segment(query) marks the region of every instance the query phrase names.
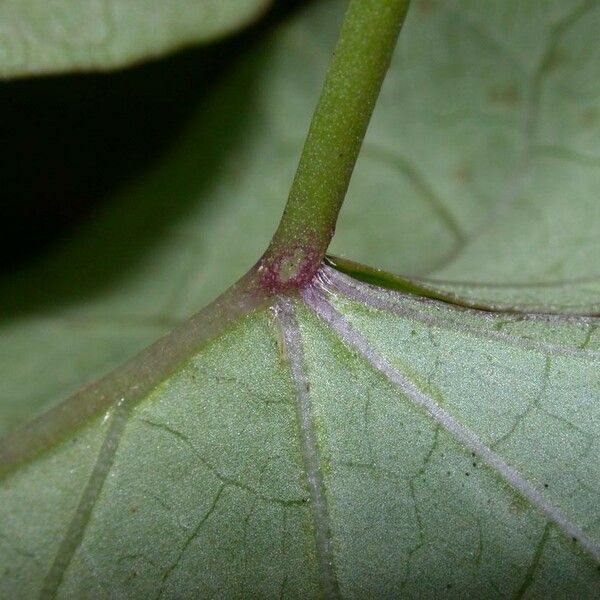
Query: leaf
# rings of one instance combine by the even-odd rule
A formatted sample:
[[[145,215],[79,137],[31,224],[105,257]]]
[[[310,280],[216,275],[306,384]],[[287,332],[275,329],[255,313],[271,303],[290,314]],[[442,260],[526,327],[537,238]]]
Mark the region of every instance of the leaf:
[[[475,4],[416,3],[411,14],[338,229],[334,251],[412,276],[445,277],[450,283],[431,287],[488,302],[528,303],[521,314],[475,311],[367,285],[326,268],[302,299],[290,295],[235,308],[229,295],[218,317],[201,315],[122,370],[81,392],[79,398],[107,402],[104,416],[86,422],[81,400],[69,414],[83,424],[65,437],[60,410],[0,447],[1,464],[14,464],[0,484],[0,595],[30,595],[58,590],[58,597],[317,596],[379,597],[410,596],[598,596],[600,531],[598,517],[599,353],[598,318],[537,314],[531,309],[585,311],[594,307],[598,227],[594,162],[597,149],[593,68],[597,47],[598,6],[539,3],[525,15],[512,3],[498,3],[496,13]],[[18,393],[23,412],[9,426],[42,404],[49,405],[159,333],[146,327],[138,339],[124,328],[146,321],[164,329],[205,302],[249,267],[265,246],[283,199],[343,4],[322,2],[278,33],[234,74],[189,129],[188,136],[157,169],[123,192],[117,218],[115,204],[70,246],[11,286],[1,343],[7,408]],[[537,135],[525,152],[530,115],[523,107],[523,97],[539,89]],[[44,338],[55,343],[37,355],[41,377],[14,352]],[[20,464],[33,438],[43,446],[59,430],[64,441]],[[518,93],[496,93],[496,84],[520,84]],[[494,284],[487,293],[456,281]],[[73,352],[84,365],[80,370],[62,357]],[[558,297],[546,289],[568,278]],[[99,327],[82,338],[83,322]],[[230,129],[232,137],[222,141],[214,132]],[[75,338],[90,351],[71,350]],[[470,169],[455,172],[467,157]]]
[[[301,142],[299,133],[292,144],[281,138],[290,123],[282,110],[275,114],[270,109],[288,105],[295,95],[287,86],[285,74],[290,72],[289,60],[298,60],[302,37],[327,22],[318,47],[332,45],[343,10],[343,3],[326,12],[308,14],[304,21],[277,32],[250,55],[225,79],[208,105],[202,103],[178,142],[165,158],[110,199],[79,232],[39,264],[1,283],[0,299],[0,435],[66,397],[82,385],[108,372],[217,296],[247,271],[265,248],[278,222]],[[311,100],[303,97],[306,124],[323,75],[311,62],[305,68],[292,70],[313,93]],[[30,361],[20,359],[35,344],[36,352]],[[263,174],[274,171],[273,181]]]
[[[600,339],[595,324],[572,318],[518,317],[471,311],[363,284],[325,267],[303,298],[282,296],[242,317],[230,318],[211,341],[195,341],[197,348],[176,372],[137,401],[130,393],[136,376],[112,377],[102,386],[125,398],[47,454],[5,477],[0,488],[2,595],[84,597],[319,596],[370,597],[462,595],[546,597],[556,591],[595,598],[600,580],[599,472],[597,462],[600,410]],[[162,343],[163,352],[183,335],[204,335],[188,328]],[[40,422],[41,431],[51,427],[56,415]]]
[[[5,0],[0,6],[0,78],[87,69],[110,69],[160,55],[189,44],[210,41],[242,26],[266,9],[268,0],[140,0],[84,0]]]
[[[519,304],[528,309],[598,312],[600,273],[590,258],[600,254],[600,207],[598,203],[600,115],[597,78],[592,75],[600,59],[600,46],[595,32],[600,22],[600,6],[597,2],[539,3],[524,12],[520,3],[434,2],[422,1],[414,5],[374,118],[356,177],[357,184],[342,214],[332,252],[399,273],[443,280],[434,287],[493,304]],[[390,197],[398,198],[396,211],[385,210]],[[370,198],[368,212],[360,200]]]
[[[594,260],[600,237],[597,199],[600,114],[595,93],[600,13],[596,3],[539,5],[529,13],[520,12],[517,4],[499,3],[494,12],[475,4],[413,3],[341,216],[331,251],[408,276],[442,277],[434,288],[489,305],[526,304],[525,310],[567,310],[574,313],[597,312],[598,274]],[[0,394],[0,434],[60,400],[91,379],[104,374],[208,302],[249,269],[267,245],[281,212],[345,3],[320,1],[295,22],[283,26],[236,67],[208,104],[202,104],[176,147],[158,164],[115,196],[91,225],[47,261],[0,287],[0,366],[3,384]],[[20,359],[32,346],[37,349],[27,362]]]

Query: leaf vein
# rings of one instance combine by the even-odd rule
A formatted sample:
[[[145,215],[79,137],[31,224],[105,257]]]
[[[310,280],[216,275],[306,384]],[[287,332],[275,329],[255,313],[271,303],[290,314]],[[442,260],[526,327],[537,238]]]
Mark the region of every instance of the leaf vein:
[[[285,351],[290,364],[292,376],[296,388],[297,410],[302,449],[311,501],[315,531],[316,550],[320,571],[321,583],[325,598],[332,599],[341,598],[334,562],[330,521],[325,488],[320,466],[320,460],[308,388],[308,381],[303,364],[301,335],[298,326],[291,301],[283,297],[277,304],[277,314],[282,333]]]
[[[179,439],[190,450],[196,458],[208,471],[212,473],[221,484],[239,489],[264,502],[274,504],[285,506],[304,505],[306,501],[302,498],[296,499],[288,499],[275,497],[263,494],[252,486],[245,483],[237,479],[226,475],[202,456],[197,448],[185,434],[166,424],[153,421],[146,418],[140,418],[139,421],[147,426],[161,430]]]
[[[121,399],[116,405],[110,418],[110,424],[93,469],[72,519],[60,544],[54,560],[46,576],[39,596],[40,600],[50,599],[55,597],[62,583],[67,570],[73,558],[83,539],[86,529],[107,477],[114,463],[114,458],[130,414],[130,404]]]
[[[391,312],[399,316],[413,319],[428,325],[452,331],[459,332],[486,339],[500,340],[525,349],[535,350],[546,354],[572,356],[595,360],[600,360],[600,352],[578,347],[569,347],[505,333],[500,331],[490,331],[471,325],[456,322],[437,315],[430,315],[408,307],[399,305],[399,301],[406,300],[408,296],[399,292],[385,289],[377,289],[376,293],[373,288],[367,284],[363,284],[359,287],[348,277],[328,267],[323,267],[319,281],[320,287],[327,291],[332,289],[347,298],[356,301],[376,310],[383,310]],[[529,318],[533,320],[541,319],[583,322],[581,318],[576,319],[570,316],[562,317],[558,315],[539,315],[519,315],[520,321]],[[495,314],[479,310],[460,308],[460,310],[488,319],[495,319]],[[416,300],[433,307],[446,305],[438,301],[410,295],[410,300]]]
[[[474,432],[458,421],[448,412],[436,403],[435,400],[420,390],[397,369],[381,354],[369,345],[368,341],[314,288],[309,288],[303,292],[307,303],[318,316],[327,323],[345,345],[355,350],[376,370],[386,377],[395,387],[401,391],[416,405],[421,407],[458,441],[475,454],[495,473],[571,538],[577,541],[596,561],[600,563],[600,546],[579,527],[573,523],[554,506],[544,498],[538,490],[490,448],[484,444]]]

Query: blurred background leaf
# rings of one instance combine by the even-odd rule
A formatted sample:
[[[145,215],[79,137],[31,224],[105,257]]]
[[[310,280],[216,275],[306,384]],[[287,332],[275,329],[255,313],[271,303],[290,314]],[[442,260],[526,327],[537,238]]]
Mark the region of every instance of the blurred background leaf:
[[[0,78],[80,70],[110,69],[154,57],[190,44],[210,41],[229,33],[257,18],[269,6],[270,0],[4,0],[0,5]]]

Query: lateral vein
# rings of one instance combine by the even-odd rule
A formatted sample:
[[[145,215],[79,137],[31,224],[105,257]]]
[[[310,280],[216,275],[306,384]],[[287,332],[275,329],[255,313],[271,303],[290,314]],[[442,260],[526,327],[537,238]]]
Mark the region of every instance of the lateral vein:
[[[112,411],[107,433],[100,450],[93,469],[82,495],[74,515],[60,544],[53,562],[46,576],[39,596],[40,600],[49,600],[55,598],[57,593],[75,553],[80,545],[91,516],[92,511],[102,490],[104,483],[114,463],[114,458],[129,416],[129,406],[125,399],[121,399],[116,405]]]
[[[376,294],[368,284],[364,284],[359,287],[355,285],[352,279],[329,267],[323,266],[319,286],[328,292],[330,288],[347,298],[360,302],[376,310],[385,310],[400,316],[414,319],[424,324],[453,331],[457,331],[481,338],[500,340],[515,346],[548,354],[568,356],[574,356],[591,360],[600,360],[600,352],[583,348],[568,347],[509,334],[502,332],[483,329],[471,325],[450,321],[438,316],[426,314],[414,309],[398,304],[398,301],[406,298],[405,294],[385,289],[378,290]],[[520,320],[574,321],[581,322],[581,318],[576,319],[570,316],[562,318],[557,315],[548,315],[537,314],[520,316]],[[491,320],[497,318],[497,314],[489,313],[479,310],[462,308],[459,310]],[[432,307],[444,306],[440,301],[410,296],[410,300],[416,300]],[[591,319],[584,321],[590,323]]]
[[[289,298],[281,298],[277,303],[276,312],[283,339],[285,352],[290,364],[292,376],[295,385],[297,414],[300,432],[302,448],[314,522],[316,551],[324,597],[333,600],[341,597],[338,580],[335,572],[329,513],[325,489],[320,467],[320,461],[309,392],[309,383],[304,369],[301,337],[292,302]]]
[[[344,317],[335,307],[314,288],[307,288],[304,292],[304,297],[307,303],[318,316],[326,322],[339,337],[343,343],[357,352],[396,387],[406,394],[414,403],[424,409],[448,432],[478,457],[510,486],[517,491],[559,528],[571,538],[577,541],[596,561],[600,563],[600,546],[587,535],[583,530],[573,523],[554,506],[546,500],[536,488],[479,439],[475,433],[458,421],[448,412],[438,405],[435,400],[421,391],[366,340]]]

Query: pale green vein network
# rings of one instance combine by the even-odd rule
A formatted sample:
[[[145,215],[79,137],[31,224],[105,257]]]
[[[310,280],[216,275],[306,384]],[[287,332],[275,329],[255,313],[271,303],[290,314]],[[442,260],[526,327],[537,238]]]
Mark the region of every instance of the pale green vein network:
[[[28,590],[55,589],[57,598],[118,596],[171,598],[183,595],[258,595],[268,597],[315,597],[325,588],[323,574],[331,564],[341,598],[401,595],[484,592],[506,598],[524,589],[538,595],[565,588],[582,598],[596,598],[598,575],[597,466],[591,459],[598,447],[597,418],[599,386],[596,357],[577,350],[581,340],[575,335],[551,361],[544,361],[548,348],[518,343],[533,334],[526,320],[504,319],[514,329],[509,338],[473,336],[474,331],[493,331],[501,316],[454,308],[367,286],[325,267],[317,285],[347,323],[336,335],[297,298],[281,299],[279,310],[294,311],[297,326],[265,309],[236,322],[133,408],[116,445],[102,432],[112,459],[95,444],[86,456],[97,458],[75,493],[65,488],[38,517],[61,525],[63,533],[37,532],[38,518],[20,498],[32,486],[57,494],[78,455],[72,454],[50,469],[46,461],[67,451],[68,443],[4,479],[0,486],[0,553],[9,570],[0,573],[0,590],[9,596],[18,584],[14,577],[28,563]],[[342,282],[355,287],[357,296],[374,295],[391,306],[370,306],[340,291]],[[319,493],[327,511],[319,513],[306,482],[318,469],[321,475]],[[298,420],[298,403],[310,409],[309,430],[302,433]],[[574,318],[559,320],[559,331],[576,330],[582,325]],[[440,420],[432,419],[409,399],[422,398]],[[406,374],[401,387],[385,378],[392,372]],[[27,537],[15,535],[23,518],[30,520]],[[512,377],[510,396],[503,392],[504,372]],[[306,439],[317,453],[307,464]],[[362,338],[357,353],[346,344]],[[106,432],[106,426],[97,423],[90,431]],[[319,526],[328,545],[319,547]],[[473,331],[467,331],[459,318],[467,318]],[[104,480],[94,487],[100,466]],[[85,493],[94,486],[93,504]],[[54,543],[45,547],[39,534]]]
[[[573,495],[560,498],[561,478],[569,485],[570,475],[565,473],[555,472],[551,478],[540,480],[540,472],[531,471],[531,465],[528,465],[527,472],[527,477],[531,477],[534,484],[530,483],[508,465],[500,456],[496,455],[482,444],[473,433],[465,430],[463,424],[457,424],[449,414],[442,408],[438,408],[438,402],[445,405],[447,401],[444,397],[448,390],[442,388],[444,391],[434,391],[436,400],[430,398],[424,400],[425,406],[429,406],[428,411],[432,411],[433,416],[437,415],[443,427],[455,435],[460,443],[473,450],[473,456],[488,464],[497,475],[508,482],[510,487],[514,487],[515,491],[520,495],[522,494],[532,506],[534,511],[539,511],[549,519],[557,528],[562,529],[563,543],[567,545],[572,542],[572,538],[580,543],[582,548],[593,557],[593,564],[587,567],[590,579],[588,584],[581,583],[582,589],[583,597],[589,597],[585,594],[590,594],[590,597],[596,597],[592,590],[594,590],[598,584],[598,563],[600,560],[600,546],[597,541],[600,537],[600,533],[597,527],[594,523],[592,515],[594,510],[600,490],[594,492],[596,499],[595,501],[588,497],[589,489],[580,488],[576,494],[580,495],[584,505],[579,504],[579,506],[574,512],[572,507],[567,506],[573,502]],[[322,309],[326,311],[322,315],[328,320],[334,329],[351,348],[356,344],[359,350],[375,369],[380,370],[388,377],[392,377],[392,381],[396,384],[395,377],[393,369],[383,356],[374,348],[381,347],[382,341],[386,336],[393,345],[385,348],[386,355],[394,356],[394,345],[402,344],[401,338],[395,331],[391,335],[390,326],[390,320],[384,326],[383,331],[387,331],[383,338],[381,333],[376,334],[373,338],[374,331],[369,331],[370,342],[365,341],[358,332],[348,325],[343,325],[343,318],[339,314],[335,317],[335,310],[331,317],[327,316],[327,308]],[[542,557],[536,549],[532,564],[536,565],[535,569],[531,568],[527,574],[523,572],[521,576],[531,584],[534,579],[534,570],[536,575],[535,583],[536,589],[541,590],[545,584],[540,582],[537,578],[540,571],[545,569],[547,561],[554,560],[548,556]],[[378,466],[372,463],[373,459],[372,452],[368,452],[370,458],[359,460],[344,461],[344,463],[337,463],[338,470],[345,464],[356,469],[362,461],[364,465],[368,472],[378,473],[386,477],[385,473],[390,471],[382,466]],[[414,399],[417,404],[422,404],[418,397],[423,393],[413,386],[411,392],[410,389],[413,384],[410,380],[404,379],[401,386],[408,386],[408,388],[402,388]],[[436,429],[433,435],[433,443],[429,450],[425,453],[424,462],[424,466],[430,463],[432,454],[438,446],[438,430]],[[412,376],[418,382],[416,386],[428,388],[434,386],[433,379],[428,383],[427,379],[415,372]],[[362,311],[357,304],[355,309],[350,312],[353,321],[359,323],[359,326],[369,328],[368,320],[360,320],[356,321],[355,315],[360,315]],[[424,545],[423,540],[423,535],[421,532],[419,541],[407,555],[409,561],[414,556],[414,552],[422,549]],[[349,412],[346,416],[349,422],[345,428],[346,435],[352,428],[352,414],[353,410],[346,406],[342,409]],[[415,477],[421,477],[425,472],[422,467],[404,485],[408,485],[414,494],[413,482]],[[521,455],[519,460],[509,452],[504,451],[502,454],[510,456],[510,460],[522,465],[523,461],[527,462],[526,455]],[[588,454],[574,459],[583,461],[582,465],[582,472],[585,472],[586,466],[591,454]],[[588,411],[593,411],[597,410],[596,405],[592,399],[588,398],[585,404]],[[580,585],[574,582],[576,578],[572,580],[567,577],[558,585],[563,585],[569,588],[572,584],[576,586]],[[562,436],[554,440],[554,447],[558,447],[558,454],[562,453],[561,447],[564,442]],[[468,462],[466,476],[475,475],[474,467],[479,467],[475,461],[472,466]],[[570,520],[574,515],[576,519],[581,518],[586,525],[584,530],[577,526],[574,522]],[[312,299],[308,301],[321,313],[321,308],[328,304],[323,305],[322,301],[316,299],[314,304]],[[479,389],[475,393],[481,394],[485,397],[488,392],[480,388],[485,385],[485,379],[481,379],[478,384]],[[361,394],[361,389],[350,373],[351,384],[355,390],[355,394]],[[398,477],[393,475],[393,471],[397,469],[402,469],[401,464],[405,457],[399,457],[399,462],[391,468],[392,477]],[[340,298],[336,298],[335,291],[332,297],[337,301],[342,300],[342,309],[346,311],[351,307]],[[435,550],[431,549],[430,552],[434,552],[437,561],[443,562],[439,547]],[[421,529],[422,527],[422,518],[418,509],[414,516]],[[455,376],[456,381],[455,386],[460,389],[459,379],[461,376],[460,372]],[[335,473],[336,465],[333,461],[328,468]],[[562,509],[552,506],[553,500],[558,502]],[[504,591],[496,590],[498,597],[504,597]],[[596,432],[589,434],[594,436],[596,448],[598,445]],[[570,516],[566,518],[565,514],[561,514],[559,510],[566,510]],[[409,327],[415,327],[415,322],[410,323],[410,319],[408,319]],[[596,417],[588,414],[587,418],[591,418],[595,423]],[[309,327],[310,335],[315,342],[314,334]],[[438,481],[436,490],[440,491],[441,482]],[[553,589],[551,586],[556,584],[556,579],[554,579],[554,583],[549,585],[548,590]],[[554,547],[549,553],[551,557],[556,550]],[[544,451],[550,453],[554,451],[548,447]],[[413,367],[403,366],[403,369],[409,369],[409,373]],[[543,459],[548,461],[549,455],[545,454]],[[466,388],[463,392],[469,394],[472,393]],[[398,485],[403,485],[400,478],[398,478]],[[598,394],[598,387],[597,386],[595,392],[595,398]],[[338,400],[342,393],[340,390],[337,395]],[[356,452],[360,445],[350,451]],[[423,359],[432,353],[426,352]],[[388,445],[386,448],[389,452],[392,448]],[[529,449],[526,451],[535,453],[535,450]],[[334,486],[330,483],[328,483],[329,489]],[[595,475],[589,475],[593,481]],[[487,580],[485,585],[489,585],[491,582]],[[551,393],[546,393],[546,400]],[[544,533],[544,539],[546,539],[548,534]],[[453,503],[448,497],[447,502]],[[532,539],[537,535],[532,533]],[[539,490],[544,490],[543,495]],[[579,436],[585,433],[579,432]],[[426,588],[414,588],[421,590]],[[452,474],[449,470],[447,475]],[[401,544],[400,539],[397,543]],[[368,345],[374,343],[374,346]],[[558,496],[555,494],[558,490]],[[481,582],[477,585],[483,585]],[[479,550],[477,555],[480,556]],[[547,491],[549,487],[551,491]],[[477,590],[481,593],[481,589]],[[330,478],[334,476],[333,473]],[[575,547],[573,549],[577,551]]]
[[[577,541],[600,563],[600,547],[581,530],[544,499],[538,491],[507,464],[492,449],[488,447],[470,430],[458,422],[431,397],[425,394],[420,390],[368,343],[366,339],[345,320],[343,316],[322,296],[309,289],[304,295],[311,308],[333,328],[343,342],[356,350],[376,369],[382,373],[417,405],[423,407],[443,428],[456,437],[458,441],[480,458],[502,478],[513,487],[553,522],[563,529],[568,536]]]
[[[473,434],[538,493],[526,501],[489,468],[397,389],[298,302],[296,310],[328,514],[332,558],[342,597],[481,595],[598,598],[598,564],[591,558],[600,540],[599,396],[599,319],[540,315],[490,315],[373,289],[356,282],[357,295],[325,285],[328,301],[397,372]],[[415,0],[400,58],[395,59],[369,136],[391,156],[410,157],[409,169],[367,157],[359,164],[335,248],[362,261],[410,274],[423,274],[450,257],[441,279],[465,283],[461,291],[524,304],[528,308],[597,307],[598,290],[592,257],[598,255],[598,179],[592,158],[598,155],[598,3],[537,5],[523,15],[521,3],[439,3]],[[322,587],[311,503],[297,423],[297,393],[275,319],[262,311],[197,354],[133,410],[79,539],[68,535],[106,435],[106,423],[95,423],[0,482],[0,596],[37,597],[58,555],[64,570],[58,598],[211,596],[318,597]],[[166,230],[122,278],[100,284],[93,294],[74,299],[65,292],[91,239],[115,224],[110,211],[54,259],[6,287],[24,305],[15,312],[8,301],[0,342],[4,394],[23,408],[2,409],[2,421],[10,426],[124,359],[166,327],[200,307],[243,272],[263,249],[279,210],[343,2],[322,2],[277,32],[216,94],[207,117],[190,122],[188,136],[159,167],[117,198],[128,206],[166,193],[189,208],[185,218],[165,214]],[[198,145],[215,121],[236,131],[222,163],[207,178]],[[538,66],[546,61],[534,112],[528,95]],[[240,121],[217,120],[228,105],[234,114],[244,101]],[[34,344],[44,347],[28,365],[20,359]],[[42,288],[45,292],[42,306],[25,302]],[[61,540],[70,540],[68,561],[60,558]],[[71,301],[64,316],[55,307],[66,295]],[[467,244],[453,258],[459,230]],[[582,5],[586,18],[571,19]],[[527,126],[537,139],[526,141]],[[103,327],[101,315],[115,320]],[[183,175],[190,186],[176,186]]]
[[[116,413],[78,507],[66,521],[66,532],[56,551],[43,559],[50,566],[37,585],[42,588],[41,597],[102,597],[106,592],[144,597],[158,589],[165,597],[197,591],[198,580],[192,575],[212,568],[213,575],[201,578],[207,595],[219,591],[226,581],[232,595],[247,588],[272,598],[286,579],[286,587],[310,592],[314,585],[312,578],[313,535],[297,432],[294,395],[288,381],[286,361],[278,354],[275,327],[266,313],[247,318],[193,359],[137,406],[127,421]],[[6,477],[0,491],[4,495],[2,529],[21,517],[22,509],[10,502],[19,473]],[[22,572],[13,563],[19,558],[7,547],[0,549],[7,572],[0,575],[2,593],[14,597],[18,583],[12,578]],[[47,461],[43,458],[24,468],[28,482]],[[245,356],[251,349],[254,355],[252,375],[247,375]],[[40,539],[29,538],[28,544],[40,544]],[[293,549],[303,549],[300,555],[288,554]],[[36,579],[30,575],[29,585],[36,587]],[[55,484],[47,479],[45,485],[52,489]],[[64,497],[53,510],[70,498]],[[195,567],[182,566],[191,560]],[[242,445],[245,459],[238,453]],[[245,383],[239,392],[238,381]]]
[[[301,321],[309,373],[321,384],[311,384],[319,438],[324,449],[325,480],[329,496],[342,589],[349,597],[406,592],[437,594],[449,584],[458,593],[488,593],[500,597],[510,596],[511,587],[515,594],[525,576],[529,558],[517,558],[521,552],[534,554],[537,541],[545,523],[544,512],[556,519],[555,509],[544,504],[537,493],[533,492],[531,508],[526,510],[517,498],[500,501],[502,487],[494,475],[487,484],[478,449],[473,460],[460,441],[459,460],[454,455],[456,449],[444,433],[440,444],[439,428],[424,425],[420,417],[408,417],[398,404],[397,390],[388,401],[381,382],[376,384],[378,404],[383,414],[377,415],[370,444],[366,444],[361,405],[369,395],[361,378],[374,375],[363,375],[352,354],[323,340],[327,334],[304,317]],[[597,561],[578,568],[580,558],[574,558],[573,568],[588,575],[570,575],[569,559],[557,557],[563,552],[578,554],[569,534],[556,532],[550,551],[540,560],[535,582],[536,590],[544,589],[545,584],[536,578],[552,564],[564,578],[560,584],[567,589],[577,589],[586,597],[593,597],[598,582]],[[598,545],[580,530],[576,532],[558,515],[559,521],[578,536],[592,553],[598,555]],[[534,490],[516,476],[517,496]],[[473,533],[473,563],[468,567],[470,529]],[[475,549],[480,545],[481,525],[484,521],[485,553]],[[349,556],[344,554],[354,536],[360,541]],[[471,498],[464,486],[476,482],[478,492]],[[391,558],[388,570],[381,571],[382,554]],[[413,373],[418,386],[430,387],[427,380]],[[442,506],[448,511],[443,520],[433,526]],[[355,500],[348,504],[337,497],[352,493]],[[446,555],[445,546],[452,547],[460,538],[454,554]],[[511,575],[503,574],[501,564],[512,565]],[[332,364],[344,362],[345,368],[336,373]],[[418,535],[405,525],[407,519],[417,527]],[[373,497],[371,509],[366,512],[365,504],[369,496]],[[400,511],[387,505],[392,500],[403,507]],[[594,506],[594,502],[587,505],[587,523]],[[443,402],[442,392],[434,391],[436,401]],[[492,469],[506,469],[505,465],[492,462]],[[350,473],[354,473],[360,484],[351,484]],[[432,486],[423,497],[423,483]],[[498,544],[499,536],[506,540],[507,547]],[[524,511],[530,515],[526,522],[519,514]],[[457,574],[457,560],[465,566]],[[353,582],[350,589],[343,587],[349,580]],[[365,532],[374,529],[374,539]],[[509,546],[514,555],[504,554]],[[486,395],[480,386],[478,393]],[[515,536],[523,536],[517,543]]]

